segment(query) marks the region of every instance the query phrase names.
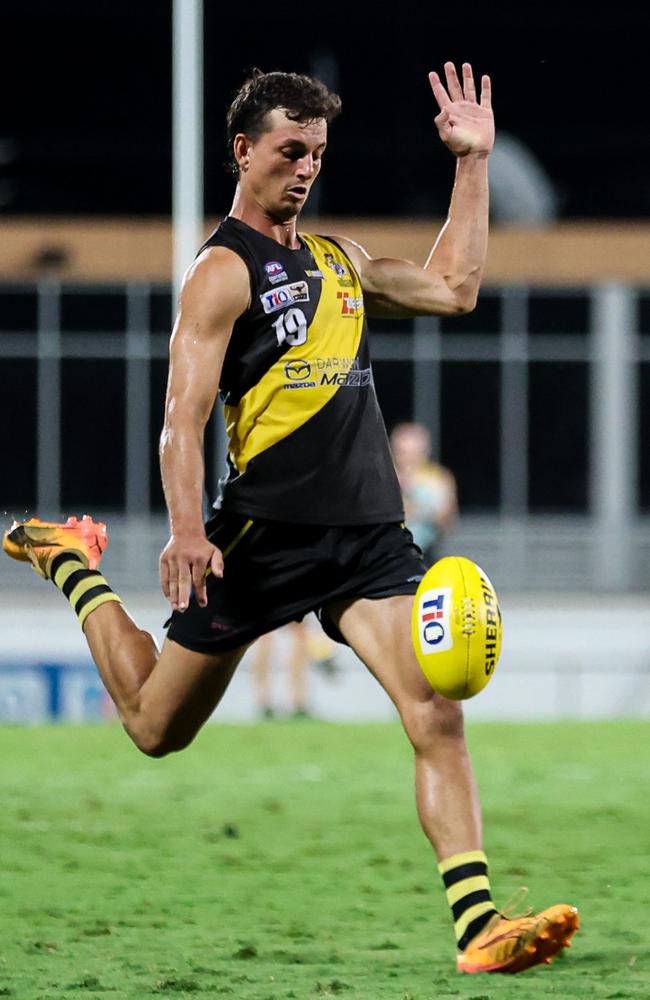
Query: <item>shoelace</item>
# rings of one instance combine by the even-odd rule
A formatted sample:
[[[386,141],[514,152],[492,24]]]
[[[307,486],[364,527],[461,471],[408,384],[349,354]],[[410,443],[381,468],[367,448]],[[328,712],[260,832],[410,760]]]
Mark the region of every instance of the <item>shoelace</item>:
[[[522,886],[510,897],[499,912],[500,916],[510,920],[531,917],[535,911],[529,905],[523,912],[519,913],[515,912],[523,903],[527,897],[529,890],[527,886]]]
[[[516,928],[508,929],[497,935],[492,934],[480,947],[485,948],[497,945],[507,949],[510,942],[514,939],[521,941],[537,922],[537,918],[532,908],[528,907],[521,913],[515,912],[521,905],[528,895],[528,887],[524,886],[515,892],[507,901],[498,913],[499,918],[508,921],[526,921],[525,925],[519,924]]]

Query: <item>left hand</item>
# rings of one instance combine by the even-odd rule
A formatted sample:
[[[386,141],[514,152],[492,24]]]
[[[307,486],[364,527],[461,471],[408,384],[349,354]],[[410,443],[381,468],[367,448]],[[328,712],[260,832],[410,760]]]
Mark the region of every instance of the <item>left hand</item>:
[[[434,96],[441,110],[435,119],[440,137],[447,147],[458,157],[474,154],[488,155],[493,147],[495,135],[494,120],[491,104],[491,85],[489,75],[482,76],[480,101],[477,102],[473,72],[470,64],[462,63],[462,87],[458,78],[455,66],[452,62],[447,62],[444,67],[447,85],[446,89],[436,72],[428,73]]]

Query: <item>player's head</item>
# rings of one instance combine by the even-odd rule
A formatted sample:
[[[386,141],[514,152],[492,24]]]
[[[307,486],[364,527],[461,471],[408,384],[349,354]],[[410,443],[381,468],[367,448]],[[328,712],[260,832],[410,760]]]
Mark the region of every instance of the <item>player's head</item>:
[[[281,72],[263,73],[257,69],[240,89],[227,113],[227,136],[233,170],[243,188],[271,215],[281,220],[289,219],[299,213],[319,172],[326,143],[328,125],[340,112],[341,100],[322,83],[307,76]]]
[[[413,423],[402,423],[395,426],[390,437],[390,444],[396,468],[416,469],[428,461],[431,451],[431,437],[427,428],[421,424]]]

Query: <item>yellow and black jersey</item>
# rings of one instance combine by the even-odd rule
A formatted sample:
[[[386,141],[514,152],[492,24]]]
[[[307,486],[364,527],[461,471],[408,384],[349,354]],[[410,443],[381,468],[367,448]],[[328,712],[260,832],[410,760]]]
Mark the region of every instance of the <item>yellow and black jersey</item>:
[[[325,525],[368,524],[403,520],[402,500],[373,383],[360,281],[347,255],[328,237],[300,234],[300,249],[288,249],[239,220],[227,217],[203,246],[225,246],[242,257],[250,274],[251,304],[235,324],[224,362],[219,391],[224,404],[228,444],[228,470],[217,505],[228,511],[274,520]]]

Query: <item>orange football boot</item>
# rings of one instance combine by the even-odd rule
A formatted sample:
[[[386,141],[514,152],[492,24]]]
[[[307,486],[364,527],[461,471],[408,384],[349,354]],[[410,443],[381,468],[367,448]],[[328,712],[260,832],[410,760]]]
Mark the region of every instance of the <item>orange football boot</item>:
[[[38,574],[46,579],[50,579],[50,567],[53,560],[64,551],[72,552],[88,569],[95,570],[109,541],[106,526],[102,523],[97,524],[86,514],[80,521],[75,517],[71,517],[63,524],[52,523],[33,518],[21,523],[16,521],[5,534],[3,540],[4,551],[12,558],[20,561],[31,562],[33,568]]]
[[[510,918],[500,913],[496,914],[457,957],[457,967],[460,972],[467,973],[485,972],[515,974],[542,963],[549,964],[562,949],[570,947],[571,939],[580,926],[578,908],[565,904],[557,904],[539,913]]]

